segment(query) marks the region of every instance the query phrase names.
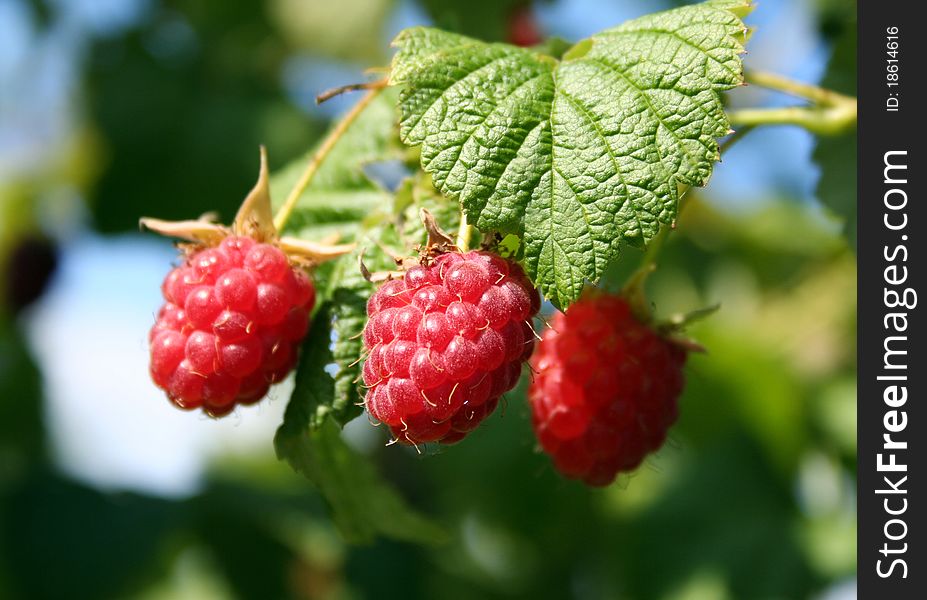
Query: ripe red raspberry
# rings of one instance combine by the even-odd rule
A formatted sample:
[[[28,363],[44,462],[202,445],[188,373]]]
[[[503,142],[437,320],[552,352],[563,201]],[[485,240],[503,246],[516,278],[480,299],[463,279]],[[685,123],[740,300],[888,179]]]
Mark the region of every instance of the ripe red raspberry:
[[[369,353],[363,368],[367,410],[375,419],[388,425],[399,442],[410,444],[435,441],[448,444],[461,440],[495,409],[500,395],[516,386],[522,367],[534,348],[534,332],[530,320],[540,309],[540,298],[519,265],[486,251],[441,254],[429,265],[407,269],[402,279],[386,281],[368,301],[368,321],[364,331],[364,344]]]
[[[669,427],[675,422],[678,412],[677,400],[684,385],[683,367],[687,352],[635,319],[623,298],[598,292],[586,294],[565,313],[558,313],[542,336],[538,351],[532,361],[536,375],[529,389],[534,429],[543,449],[552,456],[557,469],[565,476],[582,480],[589,485],[602,486],[611,483],[619,472],[634,470],[647,454],[656,450],[663,444]]]
[[[216,247],[201,250],[189,256],[184,264],[172,270],[161,285],[166,300],[150,333],[151,355],[150,372],[154,381],[177,406],[186,409],[201,408],[214,418],[229,413],[236,404],[252,404],[264,397],[271,385],[283,379],[295,365],[299,343],[307,332],[310,312],[315,302],[315,290],[310,280],[301,270],[291,267],[285,254],[274,245],[256,242],[249,237],[228,236]]]

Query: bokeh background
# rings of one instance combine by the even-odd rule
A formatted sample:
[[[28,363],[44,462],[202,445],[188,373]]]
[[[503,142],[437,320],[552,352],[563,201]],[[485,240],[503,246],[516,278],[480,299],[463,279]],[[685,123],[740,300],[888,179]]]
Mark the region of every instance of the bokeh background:
[[[522,385],[481,429],[458,447],[423,453],[384,445],[383,433],[357,418],[343,433],[350,445],[370,458],[411,505],[446,529],[448,541],[426,547],[382,539],[361,547],[345,543],[312,485],[274,458],[272,439],[289,395],[284,384],[265,402],[217,421],[173,409],[148,380],[146,336],[160,301],[159,283],[176,255],[169,241],[138,233],[138,217],[189,218],[211,210],[227,221],[255,179],[258,143],[268,146],[273,169],[303,154],[356,97],[342,97],[317,107],[312,98],[326,88],[363,80],[365,69],[388,64],[390,38],[406,25],[431,24],[492,40],[512,38],[512,23],[533,22],[541,33],[573,40],[672,3],[640,0],[542,0],[533,4],[496,0],[0,0],[0,598],[306,598],[310,599],[471,598],[641,599],[856,598],[855,205],[855,143],[853,134],[821,140],[791,126],[755,130],[731,147],[708,187],[692,194],[648,289],[664,316],[720,302],[721,310],[690,331],[710,352],[690,358],[680,418],[667,445],[634,474],[603,490],[591,490],[559,478],[533,441]],[[855,94],[855,4],[844,0],[762,1],[747,21],[756,28],[745,64]],[[728,94],[732,106],[782,105],[796,100],[749,87]]]

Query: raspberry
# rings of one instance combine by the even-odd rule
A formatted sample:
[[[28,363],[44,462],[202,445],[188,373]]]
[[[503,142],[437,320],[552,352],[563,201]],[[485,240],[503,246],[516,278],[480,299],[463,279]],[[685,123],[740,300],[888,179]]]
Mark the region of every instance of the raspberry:
[[[586,294],[565,313],[558,313],[544,334],[531,364],[537,373],[528,392],[534,429],[542,448],[552,456],[556,468],[567,477],[579,479],[592,486],[603,486],[611,483],[619,472],[634,470],[647,454],[656,450],[663,444],[669,427],[675,422],[678,412],[677,400],[684,385],[683,367],[687,354],[681,347],[661,337],[649,327],[636,320],[624,298],[599,292]]]
[[[184,264],[172,270],[164,279],[162,290],[166,303],[161,309],[149,337],[151,345],[150,372],[155,383],[164,390],[175,405],[185,409],[200,408],[209,415],[217,417],[230,413],[236,404],[252,404],[265,396],[270,386],[284,378],[295,365],[299,342],[307,332],[309,314],[315,302],[314,288],[306,275],[291,266],[284,252],[272,244],[258,243],[248,237],[232,235],[225,238],[218,246],[201,250],[189,256]]]
[[[368,353],[363,369],[363,380],[368,389],[365,402],[369,415],[390,427],[398,442],[412,444],[435,441],[448,444],[460,441],[494,410],[501,395],[516,386],[522,367],[534,348],[534,332],[530,320],[540,309],[540,298],[519,265],[485,251],[439,254],[431,264],[409,268],[401,279],[388,280],[371,297],[367,306],[368,318],[363,340]]]
[[[537,22],[531,8],[530,4],[525,4],[516,7],[508,16],[506,28],[506,37],[508,42],[517,46],[528,47],[540,44],[543,40],[543,36],[539,30]]]

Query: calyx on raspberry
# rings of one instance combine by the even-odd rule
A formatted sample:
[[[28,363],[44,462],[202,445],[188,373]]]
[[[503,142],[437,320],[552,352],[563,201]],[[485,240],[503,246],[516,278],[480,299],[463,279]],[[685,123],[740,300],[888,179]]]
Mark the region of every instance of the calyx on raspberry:
[[[534,429],[543,450],[551,456],[558,471],[567,477],[582,480],[589,485],[602,486],[611,483],[619,472],[635,470],[647,454],[660,448],[678,414],[677,400],[684,386],[683,368],[687,355],[684,346],[662,336],[635,317],[625,298],[597,291],[587,293],[564,313],[558,313],[544,332],[532,365],[536,373],[528,393]]]
[[[362,337],[368,354],[363,367],[363,378],[367,391],[364,405],[373,418],[389,426],[396,440],[407,445],[436,441],[447,445],[461,440],[496,408],[500,396],[517,385],[523,364],[533,352],[535,334],[530,320],[540,309],[540,297],[518,264],[487,251],[435,252],[432,244],[419,264],[405,270],[398,278],[387,280],[371,297],[367,305],[368,320]]]
[[[168,273],[161,287],[165,301],[149,334],[151,377],[175,405],[186,410],[200,408],[214,418],[230,413],[237,404],[253,404],[265,396],[271,385],[280,381],[295,367],[299,345],[308,330],[310,313],[315,303],[315,289],[304,268],[352,250],[350,245],[334,246],[278,237],[271,215],[266,155],[262,147],[260,179],[242,205],[231,229],[204,220],[169,222],[146,218],[141,220],[142,226],[165,235],[187,239],[190,243],[182,244],[183,263]]]

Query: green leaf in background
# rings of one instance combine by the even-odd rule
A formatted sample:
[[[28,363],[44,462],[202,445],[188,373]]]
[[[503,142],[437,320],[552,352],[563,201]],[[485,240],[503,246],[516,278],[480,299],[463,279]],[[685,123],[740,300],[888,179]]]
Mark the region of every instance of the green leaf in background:
[[[442,543],[448,537],[443,529],[408,506],[395,489],[382,479],[369,459],[360,455],[345,444],[333,422],[326,422],[318,430],[296,436],[278,435],[276,441],[278,452],[285,456],[292,467],[315,483],[331,506],[333,520],[348,542],[355,543],[370,543],[378,536],[426,544]]]
[[[0,579],[0,597],[45,599],[66,597],[74,600],[137,597],[138,589],[165,575],[166,541],[183,523],[183,513],[179,503],[133,493],[106,493],[60,477],[44,466],[8,486],[0,486],[0,549],[9,580]]]
[[[265,10],[288,44],[306,54],[366,63],[376,63],[385,59],[381,32],[387,25],[391,11],[394,7],[394,0],[344,0],[337,2],[326,0],[271,0],[265,3]]]
[[[304,526],[309,517],[305,509],[310,505],[304,496],[290,497],[272,494],[247,486],[241,486],[229,481],[214,481],[199,494],[185,501],[180,507],[185,511],[186,523],[197,540],[207,549],[212,565],[228,584],[235,599],[293,598],[293,578],[299,567],[297,550],[285,532]]]
[[[391,83],[400,86],[400,138],[409,145],[421,145],[421,162],[441,191],[460,200],[471,222],[481,229],[524,235],[526,266],[547,298],[563,308],[578,297],[587,280],[597,281],[623,242],[642,246],[675,217],[680,185],[704,185],[719,154],[716,140],[730,131],[719,93],[743,83],[741,55],[747,30],[739,17],[749,9],[747,3],[723,1],[684,7],[640,18],[580,41],[565,53],[562,60],[505,44],[488,44],[463,36],[420,26],[402,31],[393,43],[399,48],[392,65]]]
[[[327,302],[319,310],[313,322],[311,331],[303,346],[303,353],[292,398],[287,407],[283,423],[278,430],[274,442],[278,457],[315,484],[331,507],[333,520],[348,541],[356,543],[370,543],[379,535],[423,543],[435,543],[447,537],[440,528],[411,509],[391,486],[380,477],[369,460],[348,447],[341,438],[339,429],[333,421],[339,419],[331,402],[335,394],[336,380],[325,370],[333,359],[330,343],[332,306]]]
[[[254,180],[258,144],[271,148],[271,169],[302,153],[323,126],[315,114],[308,114],[288,99],[280,75],[286,64],[287,48],[266,11],[238,2],[163,2],[155,0],[109,35],[95,36],[86,31],[74,35],[87,36],[85,52],[67,57],[74,62],[74,83],[87,90],[86,99],[77,103],[63,102],[59,110],[74,111],[73,133],[67,133],[69,174],[61,173],[62,182],[86,197],[96,228],[107,233],[138,231],[138,216],[147,215],[172,220],[195,218],[205,212],[217,212],[221,222],[229,222]],[[161,37],[167,23],[181,23],[187,34],[169,39]],[[48,161],[62,150],[47,150]],[[17,3],[37,7],[40,2]],[[47,7],[53,15],[60,9]]]
[[[421,221],[421,210],[425,209],[431,213],[441,228],[447,232],[454,232],[459,228],[461,215],[458,203],[449,199],[436,190],[427,174],[418,171],[414,176],[407,178],[397,192],[396,204],[395,208],[399,222],[402,242],[413,246],[418,245],[423,246],[427,244],[428,234]]]
[[[0,404],[0,455],[2,462],[0,469],[0,485],[20,469],[46,458],[42,397],[42,378],[20,331],[0,313],[0,396],[3,400]]]

